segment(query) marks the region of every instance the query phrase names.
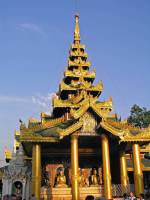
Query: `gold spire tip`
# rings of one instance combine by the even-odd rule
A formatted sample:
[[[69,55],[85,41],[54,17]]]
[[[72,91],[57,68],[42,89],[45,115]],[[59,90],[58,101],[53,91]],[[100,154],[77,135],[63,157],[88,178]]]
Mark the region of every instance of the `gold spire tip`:
[[[74,41],[80,41],[80,35],[79,22],[79,15],[77,12],[75,15],[75,24],[74,37]]]

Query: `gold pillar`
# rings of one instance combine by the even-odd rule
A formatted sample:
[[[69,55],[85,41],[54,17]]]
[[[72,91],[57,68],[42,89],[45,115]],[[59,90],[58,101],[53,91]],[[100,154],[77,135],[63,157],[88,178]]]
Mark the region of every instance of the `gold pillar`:
[[[39,144],[33,144],[32,151],[32,192],[35,196],[36,198],[40,199],[40,195],[41,183],[41,145]]]
[[[142,168],[140,154],[140,148],[139,144],[133,144],[132,146],[133,156],[133,160],[134,176],[135,192],[136,196],[139,196],[140,193],[144,193],[143,177]]]
[[[72,200],[79,200],[79,184],[78,179],[79,181],[78,174],[79,166],[78,162],[79,164],[78,157],[78,137],[76,136],[71,136],[71,162],[72,178]]]
[[[103,172],[104,188],[104,194],[105,198],[110,199],[112,199],[112,193],[111,178],[110,163],[109,145],[109,143],[108,139],[106,135],[102,135],[101,139],[102,145],[102,156]]]
[[[121,186],[122,184],[124,191],[123,189],[123,193],[127,192],[128,180],[127,164],[126,161],[125,152],[120,152],[120,170],[121,182]]]

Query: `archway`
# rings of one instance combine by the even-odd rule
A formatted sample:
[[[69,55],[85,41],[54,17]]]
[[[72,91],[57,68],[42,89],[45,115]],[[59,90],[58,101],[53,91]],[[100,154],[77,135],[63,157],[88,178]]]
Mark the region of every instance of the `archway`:
[[[22,197],[23,186],[21,181],[15,181],[12,186],[12,194],[14,194],[18,197]]]

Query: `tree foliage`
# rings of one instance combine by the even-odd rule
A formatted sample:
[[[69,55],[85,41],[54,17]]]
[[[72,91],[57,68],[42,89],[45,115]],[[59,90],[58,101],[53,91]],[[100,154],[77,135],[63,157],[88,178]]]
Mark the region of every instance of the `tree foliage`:
[[[144,128],[148,127],[150,123],[150,110],[148,110],[144,107],[141,108],[141,107],[136,104],[132,106],[130,112],[130,116],[128,118],[128,122],[135,126],[135,127]]]

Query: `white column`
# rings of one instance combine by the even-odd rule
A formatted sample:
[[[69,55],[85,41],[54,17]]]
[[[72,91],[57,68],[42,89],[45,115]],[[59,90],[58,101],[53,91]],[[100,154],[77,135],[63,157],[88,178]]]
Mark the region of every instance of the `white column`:
[[[23,180],[22,185],[22,199],[26,199],[26,181]]]
[[[13,181],[11,180],[9,180],[8,187],[8,194],[11,195],[12,193],[12,189]]]

